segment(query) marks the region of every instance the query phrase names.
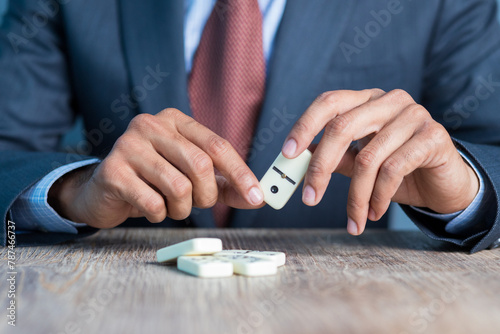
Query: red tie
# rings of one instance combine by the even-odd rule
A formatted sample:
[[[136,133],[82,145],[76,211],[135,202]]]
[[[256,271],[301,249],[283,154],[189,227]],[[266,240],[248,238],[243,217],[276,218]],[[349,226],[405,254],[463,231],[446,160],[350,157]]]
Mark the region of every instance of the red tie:
[[[195,56],[189,81],[189,91],[191,106],[194,118],[222,137],[228,140],[245,161],[247,157],[253,134],[264,97],[265,87],[265,64],[263,52],[262,33],[262,16],[257,0],[218,0],[206,24]],[[212,210],[218,227],[226,226],[230,211],[230,207],[217,203]]]

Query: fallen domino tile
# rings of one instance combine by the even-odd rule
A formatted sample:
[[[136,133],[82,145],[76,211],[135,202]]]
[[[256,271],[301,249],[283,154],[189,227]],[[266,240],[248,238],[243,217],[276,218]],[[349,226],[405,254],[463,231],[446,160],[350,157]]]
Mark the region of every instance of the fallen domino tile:
[[[194,276],[206,278],[228,277],[233,275],[233,265],[231,262],[224,259],[211,256],[180,256],[177,260],[177,268],[182,271]]]
[[[208,255],[213,254],[222,250],[222,240],[215,238],[194,238],[186,241],[163,248],[157,251],[157,262],[173,262],[179,257],[185,255]]]
[[[224,250],[213,254],[214,256],[235,255],[244,255],[256,257],[272,261],[278,266],[284,265],[286,261],[286,257],[285,253],[281,252],[265,251],[243,250]]]
[[[229,261],[233,264],[233,269],[234,273],[241,275],[248,276],[258,276],[273,275],[277,273],[277,265],[273,261],[265,260],[260,258],[243,255],[219,255],[218,258],[225,259]]]

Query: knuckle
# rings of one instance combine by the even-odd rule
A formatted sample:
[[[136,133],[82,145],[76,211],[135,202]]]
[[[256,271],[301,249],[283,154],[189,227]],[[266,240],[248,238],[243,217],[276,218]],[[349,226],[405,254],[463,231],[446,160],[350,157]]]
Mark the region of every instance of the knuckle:
[[[148,129],[152,126],[156,126],[156,121],[155,116],[154,116],[150,114],[144,114],[144,113],[136,116],[131,120],[129,128],[132,129],[136,130],[141,132]]]
[[[215,194],[209,198],[206,203],[207,208],[208,207],[212,207],[215,206],[216,202],[217,204],[218,199],[218,195],[216,194]]]
[[[352,196],[351,195],[347,202],[347,210],[350,212],[358,212],[362,210],[363,208],[362,202],[359,198]]]
[[[134,128],[138,126],[138,125],[142,123],[144,118],[147,117],[146,114],[140,114],[138,115],[137,115],[130,121],[129,128]]]
[[[336,91],[328,91],[321,94],[317,97],[317,100],[329,106],[333,106],[338,105],[339,101],[339,93]]]
[[[426,151],[424,150],[420,147],[409,148],[405,153],[404,151],[403,156],[405,164],[412,165],[416,162],[424,160]],[[401,169],[404,167],[402,164]],[[431,149],[433,148],[429,148],[427,149]]]
[[[386,93],[385,91],[379,88],[374,88],[370,90],[371,92],[371,97],[374,98],[382,96]]]
[[[328,171],[327,163],[323,159],[318,157],[312,161],[311,162],[308,168],[309,175],[313,178],[315,178],[320,177],[326,174],[329,174]]]
[[[240,183],[243,184],[250,184],[252,181],[252,175],[249,169],[246,165],[245,165],[240,164],[236,166],[232,172],[232,177]]]
[[[183,176],[179,176],[171,180],[171,184],[172,190],[175,196],[179,198],[184,198],[190,196],[191,196],[192,190],[192,186],[190,182],[187,178]]]
[[[101,176],[97,179],[103,184],[105,188],[110,189],[116,190],[121,188],[126,178],[125,174],[123,170],[123,165],[117,159],[110,157],[101,162],[96,172]]]
[[[383,132],[376,135],[376,136],[373,140],[375,147],[379,147],[384,148],[382,147],[387,147],[391,141],[393,137],[391,133]]]
[[[115,150],[122,152],[127,152],[134,151],[137,149],[141,150],[140,138],[137,138],[129,133],[125,133],[116,140],[114,147]]]
[[[449,139],[449,135],[445,128],[440,124],[436,122],[433,122],[433,124],[429,126],[429,137],[431,141],[437,144],[441,144],[448,140]]]
[[[404,90],[400,89],[395,89],[386,94],[388,98],[398,103],[401,103],[409,101],[413,101],[412,97]]]
[[[212,161],[208,155],[203,152],[195,152],[191,160],[193,165],[194,170],[198,176],[205,176],[213,172],[213,165]]]
[[[144,208],[147,210],[148,214],[149,215],[158,219],[161,221],[165,218],[165,203],[162,197],[158,195],[159,196],[153,195],[155,196],[150,196],[144,204]]]
[[[401,171],[402,171],[403,165],[400,161],[394,158],[390,157],[383,163],[381,169],[381,173],[388,176],[390,178],[396,177],[400,175]]]
[[[191,207],[187,207],[187,206],[183,208],[177,208],[177,210],[173,212],[171,212],[170,217],[175,220],[183,220],[190,216],[191,211]]]
[[[379,204],[385,202],[385,197],[382,193],[378,191],[374,191],[372,195],[371,202],[378,205]]]
[[[345,133],[348,128],[351,121],[350,119],[351,117],[346,114],[343,114],[336,117],[327,124],[325,128],[325,134],[331,135],[335,133]]]
[[[138,192],[140,191],[137,189],[129,189],[126,194],[127,196],[126,198],[129,203],[135,206],[138,205],[142,211],[142,209],[143,209],[147,211],[149,214],[149,203],[148,201],[143,199],[142,194]]]
[[[433,121],[428,121],[430,122],[425,122],[421,129],[421,137],[423,138],[420,142],[420,146],[419,146],[423,153],[425,152],[429,153],[436,149],[440,149],[440,148],[448,143],[448,140],[452,146],[451,139],[446,129],[442,125],[438,123]]]
[[[196,203],[199,208],[204,209],[213,207],[216,203],[218,198],[216,194],[214,195],[202,196],[201,198],[197,199]]]
[[[430,116],[428,112],[422,105],[416,104],[412,104],[412,105],[408,107],[405,111],[412,120],[421,120],[429,117]]]
[[[159,177],[161,182],[168,182],[168,178],[171,173],[171,166],[163,161],[161,160],[156,160],[158,161],[153,162],[153,168],[156,174]]]
[[[357,154],[355,161],[356,165],[360,168],[364,170],[372,168],[375,164],[377,160],[377,156],[376,149],[369,147],[365,147],[361,152]]]
[[[172,128],[174,127],[175,129],[175,124],[182,122],[186,122],[186,119],[191,119],[191,118],[187,116],[179,110],[175,108],[166,108],[156,115],[154,117],[158,118],[162,123],[164,127]],[[160,124],[159,120],[157,124]],[[161,130],[164,131],[166,130]]]
[[[295,133],[302,134],[307,134],[312,133],[313,129],[313,122],[312,118],[308,115],[303,115],[295,124],[293,129]]]
[[[231,144],[226,140],[222,138],[217,135],[213,134],[208,139],[208,152],[211,156],[220,157],[221,157],[227,154],[231,148]]]
[[[159,113],[163,116],[164,114],[165,116],[170,118],[173,117],[178,117],[181,113],[181,111],[175,108],[167,108],[161,111],[163,112]]]

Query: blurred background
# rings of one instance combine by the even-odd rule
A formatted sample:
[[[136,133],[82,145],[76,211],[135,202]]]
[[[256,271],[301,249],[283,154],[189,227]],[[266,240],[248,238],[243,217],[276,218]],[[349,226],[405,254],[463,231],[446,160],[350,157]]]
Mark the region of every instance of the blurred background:
[[[409,220],[403,212],[398,205],[393,204],[390,208],[391,212],[389,224],[390,228],[394,230],[413,230],[417,229],[415,225]],[[63,148],[68,147],[76,147],[76,145],[82,138],[81,132],[82,124],[80,120],[78,120],[74,128],[64,139],[62,145]],[[7,7],[7,0],[0,0],[0,23],[1,25],[3,15]],[[500,21],[500,6],[499,7],[498,16]],[[499,3],[500,4],[500,0],[497,0]]]

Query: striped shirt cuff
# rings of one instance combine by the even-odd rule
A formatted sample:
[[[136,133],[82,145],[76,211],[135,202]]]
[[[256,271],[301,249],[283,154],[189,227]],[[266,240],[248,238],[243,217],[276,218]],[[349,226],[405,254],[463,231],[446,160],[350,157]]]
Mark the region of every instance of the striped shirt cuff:
[[[92,164],[99,163],[100,159],[90,159],[62,166],[54,170],[48,174],[37,183],[25,191],[20,196],[13,204],[10,210],[11,219],[16,222],[16,228],[22,231],[36,231],[53,232],[77,234],[78,232],[77,228],[86,226],[86,224],[76,223],[61,217],[48,203],[48,193],[51,186],[60,178],[64,175],[78,168]]]

